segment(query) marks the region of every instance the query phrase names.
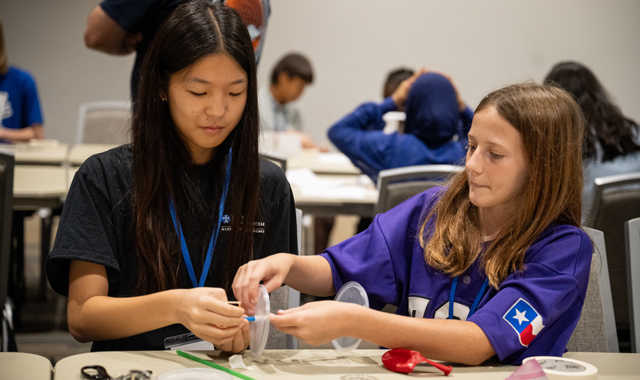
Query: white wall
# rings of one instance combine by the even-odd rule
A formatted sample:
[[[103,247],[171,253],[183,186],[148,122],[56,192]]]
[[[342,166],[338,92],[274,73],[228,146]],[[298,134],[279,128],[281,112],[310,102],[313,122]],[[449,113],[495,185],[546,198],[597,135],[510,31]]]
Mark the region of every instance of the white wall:
[[[388,71],[401,65],[416,68],[426,66],[449,73],[470,105],[474,107],[487,92],[506,84],[529,79],[540,81],[554,64],[561,60],[577,60],[590,67],[617,101],[627,116],[640,122],[640,1],[632,0],[526,0],[522,1],[496,0],[425,1],[420,0],[271,0],[272,11],[259,70],[260,85],[267,85],[272,65],[284,54],[293,50],[304,53],[312,60],[317,78],[301,98],[307,132],[318,141],[326,141],[326,130],[335,121],[364,101],[380,100],[383,80]],[[77,0],[3,0],[0,4],[0,16],[4,24],[6,46],[10,61],[31,71],[36,78],[39,87],[48,137],[70,142],[74,140],[78,105],[84,101],[107,99],[127,99],[133,56],[114,57],[85,49],[82,37],[87,15],[95,3]]]

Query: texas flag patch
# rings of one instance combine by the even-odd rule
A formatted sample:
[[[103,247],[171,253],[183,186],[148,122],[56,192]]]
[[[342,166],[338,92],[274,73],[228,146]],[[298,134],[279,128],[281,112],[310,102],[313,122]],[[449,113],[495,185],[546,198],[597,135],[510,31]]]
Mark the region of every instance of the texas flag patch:
[[[503,318],[518,334],[520,342],[523,346],[528,346],[532,341],[544,327],[542,318],[538,312],[527,302],[521,298],[507,311]]]

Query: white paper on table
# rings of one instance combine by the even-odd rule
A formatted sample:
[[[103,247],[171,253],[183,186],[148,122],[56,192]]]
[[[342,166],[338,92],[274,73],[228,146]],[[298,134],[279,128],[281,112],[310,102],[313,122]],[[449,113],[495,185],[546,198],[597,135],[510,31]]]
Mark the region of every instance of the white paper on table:
[[[362,199],[377,194],[376,189],[370,189],[355,185],[351,186],[345,186],[329,188],[323,187],[307,187],[300,189],[303,196],[311,198],[345,199]]]
[[[316,174],[308,168],[302,168],[298,169],[288,169],[286,173],[287,178],[289,182],[292,186],[299,186],[299,187],[315,183],[319,180]]]
[[[345,155],[341,153],[322,153],[318,154],[318,160],[320,163],[331,164],[350,164],[351,162],[349,158]]]

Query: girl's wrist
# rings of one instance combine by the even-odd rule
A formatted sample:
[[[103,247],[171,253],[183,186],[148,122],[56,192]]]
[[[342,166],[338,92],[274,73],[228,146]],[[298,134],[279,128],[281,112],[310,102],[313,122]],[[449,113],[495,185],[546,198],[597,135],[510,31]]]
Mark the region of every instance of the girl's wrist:
[[[364,321],[366,318],[366,311],[370,310],[360,305],[350,303],[346,303],[345,312],[344,318],[339,319],[341,324],[340,329],[342,336],[351,336],[360,339],[360,327],[368,324]]]
[[[167,309],[171,311],[170,323],[173,324],[177,323],[181,323],[180,313],[183,311],[183,307],[181,307],[181,301],[184,299],[187,289],[171,289],[166,291],[166,297],[167,297],[165,305]]]

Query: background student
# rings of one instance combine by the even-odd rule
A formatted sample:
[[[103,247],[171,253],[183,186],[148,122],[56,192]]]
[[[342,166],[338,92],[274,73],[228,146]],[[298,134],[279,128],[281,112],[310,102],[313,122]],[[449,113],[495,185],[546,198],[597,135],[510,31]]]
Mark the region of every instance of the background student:
[[[177,7],[158,32],[143,65],[139,98],[144,107],[135,108],[132,122],[133,142],[89,158],[76,174],[65,204],[54,246],[47,259],[48,278],[54,290],[68,297],[68,320],[70,332],[80,341],[93,341],[92,350],[163,350],[166,338],[189,332],[212,343],[223,351],[240,352],[248,346],[249,332],[242,308],[228,304],[227,295],[237,268],[243,263],[278,252],[297,252],[295,208],[290,188],[282,169],[258,156],[258,117],[256,67],[250,36],[236,11],[226,6],[205,1],[191,1]]]
[[[609,95],[595,75],[590,69],[580,63],[568,61],[556,64],[546,76],[545,83],[556,84],[576,97],[586,119],[583,145],[584,159],[583,219],[585,222],[593,201],[594,184],[595,178],[625,173],[640,172],[640,129],[637,122],[624,116],[618,106],[611,100]]]
[[[85,44],[89,48],[113,55],[127,55],[136,51],[136,57],[131,76],[131,99],[135,100],[137,95],[140,77],[140,69],[145,55],[160,25],[177,6],[189,0],[104,0],[92,10],[88,17],[84,35]],[[225,2],[239,12],[250,33],[255,52],[257,62],[259,61],[270,12],[269,0],[212,0],[212,2]]]
[[[31,74],[20,68],[9,64],[4,45],[4,37],[2,23],[0,20],[0,143],[8,143],[44,138],[42,113],[35,81]]]
[[[301,112],[296,101],[300,98],[307,86],[313,83],[314,74],[310,61],[300,53],[288,53],[275,64],[271,74],[270,86],[259,90],[259,100],[261,119],[261,127],[263,131],[286,132],[295,133],[300,135],[303,148],[312,148],[316,147],[311,138],[302,132],[304,125]],[[326,151],[326,146],[320,149]]]
[[[467,132],[474,114],[461,99],[451,81],[441,74],[422,69],[400,84],[393,94],[379,104],[371,102],[363,104],[350,114],[340,120],[329,129],[328,136],[334,145],[350,158],[352,162],[375,182],[377,182],[378,172],[382,170],[406,166],[432,164],[459,164],[464,158]],[[403,133],[386,134],[382,131],[385,125],[382,115],[395,110],[406,111],[406,117]]]
[[[447,188],[432,188],[377,216],[367,231],[326,250],[322,255],[302,257],[280,254],[246,264],[236,274],[233,290],[246,308],[251,309],[260,280],[270,291],[284,283],[306,293],[325,296],[333,294],[347,281],[357,281],[366,289],[372,309],[333,301],[314,302],[273,315],[270,322],[279,329],[316,346],[342,336],[359,338],[390,348],[400,347],[416,350],[430,358],[476,365],[495,355],[504,363],[520,363],[523,358],[536,355],[561,356],[580,316],[587,286],[593,249],[588,235],[580,229],[580,209],[583,118],[579,107],[568,93],[559,88],[530,83],[509,86],[488,94],[479,104],[470,129],[465,171],[453,178]],[[398,306],[396,315],[377,311],[387,304]]]
[[[393,94],[393,93],[403,81],[410,78],[415,72],[411,69],[401,67],[396,69],[395,69],[388,73],[385,82],[383,86],[383,99],[385,99]]]

